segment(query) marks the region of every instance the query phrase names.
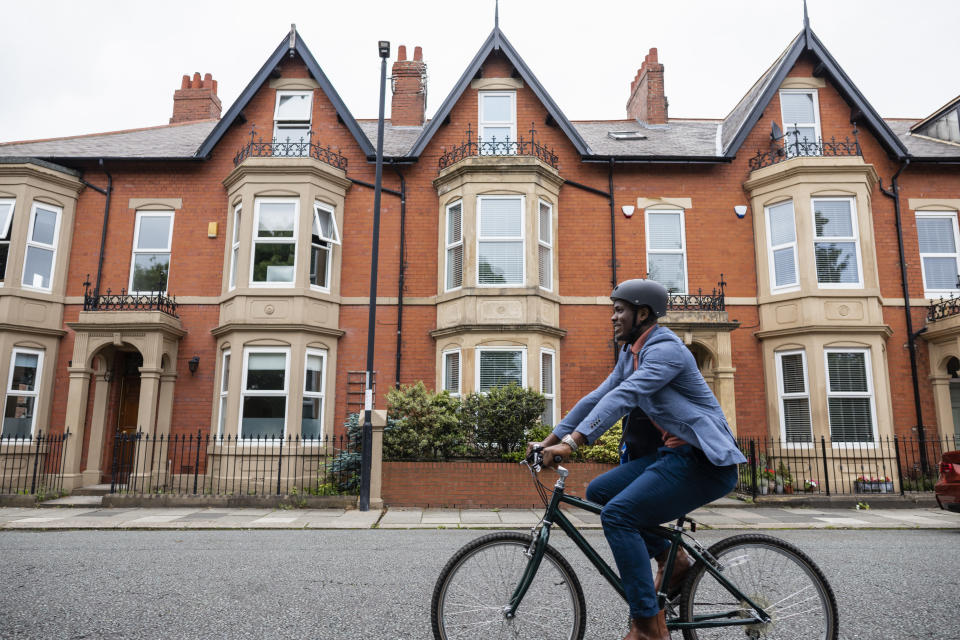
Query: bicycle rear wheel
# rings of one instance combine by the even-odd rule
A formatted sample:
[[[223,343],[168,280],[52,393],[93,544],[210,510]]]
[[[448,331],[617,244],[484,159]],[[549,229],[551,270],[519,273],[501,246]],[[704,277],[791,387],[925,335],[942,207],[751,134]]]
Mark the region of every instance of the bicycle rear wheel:
[[[755,638],[821,640],[835,640],[838,636],[838,613],[834,594],[822,572],[812,560],[798,548],[780,539],[760,534],[732,536],[715,544],[709,550],[723,568],[723,575],[772,618],[770,623],[702,629],[684,629],[685,640],[709,640]],[[680,608],[680,620],[693,621],[695,616],[735,612],[732,617],[748,618],[753,610],[745,601],[739,601],[710,574],[701,560],[692,569],[683,589]]]
[[[431,614],[434,637],[438,640],[445,640],[507,637],[512,638],[579,640],[583,639],[586,624],[584,595],[580,584],[570,565],[554,548],[547,546],[537,573],[513,618],[506,618],[502,609],[508,604],[530,560],[526,554],[531,542],[531,536],[513,532],[498,532],[481,537],[464,546],[449,560],[439,576],[432,597]]]

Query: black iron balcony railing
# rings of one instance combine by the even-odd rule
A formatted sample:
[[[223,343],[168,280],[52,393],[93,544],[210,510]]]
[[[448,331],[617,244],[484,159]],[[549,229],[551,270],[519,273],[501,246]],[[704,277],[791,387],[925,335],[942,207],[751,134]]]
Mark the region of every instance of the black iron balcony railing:
[[[96,290],[90,291],[89,275],[84,284],[84,294],[83,311],[149,311],[154,310],[163,312],[175,318],[179,317],[177,313],[177,304],[173,296],[168,296],[165,292],[129,293],[123,288],[118,295],[113,293],[111,289],[107,289],[106,294],[101,296]]]
[[[718,284],[719,288],[715,288],[709,293],[705,293],[699,287],[696,294],[670,294],[668,300],[668,311],[725,311],[725,290],[726,283],[721,273],[721,278]]]
[[[813,140],[799,137],[799,133],[795,131],[771,140],[771,146],[769,151],[758,151],[757,155],[749,160],[749,169],[754,170],[769,166],[796,157],[853,156],[862,156],[862,152],[858,138],[858,131],[854,127],[853,134],[853,139],[846,137],[841,141],[832,136],[828,141],[822,138]]]
[[[932,322],[952,316],[956,315],[960,315],[960,297],[953,297],[948,299],[939,298],[939,301],[929,306],[927,314],[927,321]]]
[[[309,131],[309,139],[292,140],[288,138],[279,141],[275,138],[266,141],[261,137],[257,138],[255,128],[251,126],[250,139],[237,153],[234,159],[234,165],[237,166],[247,158],[252,157],[310,157],[345,171],[348,165],[348,159],[340,153],[340,150],[334,151],[330,145],[323,147],[313,142],[315,132]]]
[[[531,122],[530,137],[526,140],[522,135],[516,140],[505,139],[500,141],[495,137],[489,140],[473,140],[473,133],[469,124],[466,133],[466,141],[441,155],[439,159],[439,170],[442,170],[468,157],[475,156],[534,156],[554,168],[558,168],[558,157],[552,149],[548,149],[536,141],[536,130]]]

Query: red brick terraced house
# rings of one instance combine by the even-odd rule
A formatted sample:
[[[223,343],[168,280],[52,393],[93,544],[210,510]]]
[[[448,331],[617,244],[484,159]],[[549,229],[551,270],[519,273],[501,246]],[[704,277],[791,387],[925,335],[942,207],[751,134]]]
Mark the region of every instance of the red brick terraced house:
[[[624,120],[570,122],[502,31],[496,26],[431,119],[425,120],[426,64],[418,46],[410,59],[402,46],[393,65],[392,119],[386,123],[376,353],[377,406],[392,385],[423,380],[431,387],[464,394],[508,379],[543,392],[549,400],[544,420],[552,423],[606,376],[615,356],[608,327],[610,290],[619,280],[650,276],[673,292],[665,323],[688,344],[738,436],[777,438],[798,448],[873,443],[892,436],[953,437],[960,429],[960,319],[956,305],[934,303],[960,294],[960,98],[918,121],[882,119],[807,24],[723,120],[669,118],[662,65],[652,48],[629,87]],[[116,434],[300,437],[299,446],[340,430],[346,415],[360,407],[365,358],[377,122],[354,118],[295,29],[274,51],[224,114],[212,76],[184,76],[169,124],[143,129],[0,145],[0,374],[5,442],[69,430],[63,485],[69,489],[109,482]]]

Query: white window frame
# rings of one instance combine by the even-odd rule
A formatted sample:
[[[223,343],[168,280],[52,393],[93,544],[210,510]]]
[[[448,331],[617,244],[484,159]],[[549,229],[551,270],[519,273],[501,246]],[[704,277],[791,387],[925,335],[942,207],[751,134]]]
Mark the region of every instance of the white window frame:
[[[803,139],[795,140],[796,136],[790,136],[788,133],[791,127],[799,128],[806,127],[810,127],[814,128],[815,134],[815,139],[806,141],[809,143],[818,143],[822,138],[822,133],[820,121],[820,113],[818,97],[818,90],[814,89],[780,89],[781,117],[782,130],[785,136],[784,142],[788,145],[797,141],[803,144]],[[783,113],[783,103],[782,96],[786,94],[804,94],[813,96],[813,102],[814,122],[805,122],[789,123],[785,121]]]
[[[445,210],[445,248],[444,283],[445,291],[452,291],[462,289],[464,276],[464,249],[465,245],[464,240],[463,226],[464,214],[463,200],[459,199],[446,205]],[[460,248],[461,256],[460,284],[456,286],[450,286],[449,271],[450,253],[457,248]],[[450,210],[459,207],[460,225],[460,232],[459,239],[454,242],[450,243]]]
[[[327,280],[326,284],[321,285],[310,282],[310,286],[312,290],[320,291],[326,293],[330,293],[331,287],[334,246],[341,245],[340,236],[336,218],[336,207],[320,201],[315,201],[313,207],[311,222],[310,243],[311,261],[314,246],[322,246],[313,244],[312,225],[316,225],[321,232],[323,228],[320,224],[319,217],[319,212],[322,211],[329,213],[332,226],[333,235],[330,237],[321,236],[321,242],[328,242],[325,273]],[[312,274],[308,274],[308,282],[311,278]]]
[[[442,351],[441,356],[441,389],[446,390],[453,397],[460,397],[462,392],[462,350],[458,348],[456,349],[450,349]],[[446,387],[448,363],[447,357],[453,353],[457,354],[457,387],[454,391]]]
[[[552,424],[550,425],[555,427],[557,423],[558,409],[556,400],[557,398],[557,386],[558,380],[557,375],[557,356],[555,350],[547,348],[540,348],[540,393],[552,403]],[[553,393],[547,393],[544,389],[544,359],[548,354],[551,358],[551,375],[553,386]]]
[[[0,434],[2,434],[2,424],[8,399],[12,395],[34,397],[34,406],[29,437],[4,438],[4,442],[31,442],[36,431],[36,422],[40,407],[40,394],[43,370],[44,351],[40,350],[20,347],[13,347],[9,361],[8,379],[2,405],[0,409]],[[13,390],[12,387],[15,364],[17,354],[29,354],[38,356],[34,389],[30,391]]]
[[[218,426],[217,435],[221,439],[225,436],[226,418],[228,408],[229,394],[229,365],[231,358],[231,351],[228,349],[223,351],[221,359],[220,382]]]
[[[833,347],[824,349],[824,356],[823,360],[826,398],[826,408],[828,432],[833,448],[837,449],[854,448],[872,449],[876,447],[879,439],[878,431],[875,389],[873,377],[871,349],[866,347],[850,348]],[[832,427],[830,423],[829,401],[831,397],[844,398],[842,397],[858,398],[869,397],[870,401],[872,437],[872,442],[834,441]],[[864,353],[864,360],[865,374],[867,385],[867,392],[830,392],[830,378],[828,360],[828,353]]]
[[[487,126],[499,128],[510,127],[510,142],[513,143],[517,141],[517,110],[516,91],[504,90],[497,91],[478,91],[478,123],[477,136],[478,142],[487,141],[483,133]],[[508,121],[497,121],[485,119],[484,97],[505,96],[511,98],[511,105],[512,119]],[[507,142],[502,140],[500,142]]]
[[[243,352],[243,364],[240,399],[237,422],[237,443],[255,445],[259,441],[255,438],[244,438],[242,432],[242,426],[244,410],[244,401],[246,397],[278,397],[282,395],[285,402],[283,435],[279,438],[261,438],[259,442],[269,441],[276,442],[285,438],[288,432],[290,405],[289,391],[290,387],[290,376],[291,352],[289,347],[266,346],[262,347],[244,347]],[[249,355],[258,353],[283,354],[285,358],[284,381],[283,391],[275,390],[260,391],[247,389]]]
[[[494,346],[476,347],[475,352],[475,382],[474,386],[476,391],[480,393],[481,371],[481,353],[486,352],[501,351],[512,352],[521,351],[521,382],[520,386],[527,389],[527,348],[524,344],[523,346]]]
[[[687,260],[685,224],[685,209],[653,209],[645,209],[644,229],[645,233],[646,261],[648,273],[651,262],[650,259],[651,254],[658,255],[674,255],[679,253],[682,257],[684,274],[683,290],[671,292],[671,294],[687,295],[689,288],[689,276]],[[680,220],[680,229],[681,247],[679,250],[673,249],[651,249],[650,236],[649,237],[650,227],[649,221],[651,215],[656,215],[658,214],[666,214],[675,215],[679,214]]]
[[[242,203],[238,203],[233,210],[233,231],[231,255],[230,275],[228,286],[228,290],[232,290],[236,289],[239,257],[240,253],[240,228],[242,216]]]
[[[129,277],[128,292],[132,294],[158,293],[154,291],[142,291],[134,289],[135,263],[138,254],[161,254],[166,253],[168,257],[168,264],[164,289],[161,293],[166,293],[169,288],[170,271],[172,264],[172,241],[175,216],[175,212],[171,210],[137,210],[136,215],[134,233],[132,245]],[[168,235],[166,243],[166,250],[160,249],[138,249],[138,241],[142,217],[169,217]]]
[[[13,237],[9,237],[5,240],[2,239],[9,234],[12,234],[12,221],[15,214],[16,204],[16,200],[11,198],[0,198],[0,205],[10,205],[9,213],[5,221],[0,221],[0,244],[6,244],[8,247],[8,254],[6,267],[4,273],[0,274],[0,287],[4,287],[4,283],[8,276],[6,271],[9,267],[9,247]]]
[[[63,212],[61,207],[35,201],[32,205],[22,264],[21,286],[26,289],[45,292],[52,291],[55,281],[57,262],[57,249]],[[51,261],[50,286],[46,288],[42,287],[35,287],[23,281],[27,274],[26,269],[27,256],[31,247],[54,252]],[[49,245],[32,240],[36,214],[38,207],[56,213],[56,222],[54,231],[53,244]]]
[[[553,256],[553,205],[549,202],[539,197],[537,207],[537,233],[538,243],[537,256],[539,288],[546,291],[551,291],[554,289]],[[548,262],[549,266],[548,270],[549,286],[544,287],[539,273],[540,257],[540,248],[545,249],[549,257]],[[543,226],[544,207],[546,207],[546,214],[549,218],[547,226],[549,237],[545,240],[542,238],[541,233]]]
[[[307,443],[322,443],[325,436],[325,414],[326,410],[325,389],[328,381],[327,376],[328,353],[326,349],[310,348],[305,350],[304,361],[303,392],[301,400],[301,408],[305,399],[320,399],[320,428],[319,435],[315,438],[308,438],[302,434],[302,407],[300,413],[301,427],[300,432],[301,440]],[[316,356],[320,357],[322,361],[321,368],[321,389],[319,392],[307,391],[306,386],[309,356]]]
[[[943,258],[950,257],[954,258],[958,274],[960,274],[960,229],[958,229],[957,211],[940,210],[938,211],[915,211],[915,217],[918,223],[920,219],[947,219],[951,220],[954,239],[954,245],[956,250],[953,254],[945,253],[923,253],[919,248],[919,237],[918,241],[918,249],[924,286],[925,297],[932,299],[943,297],[954,297],[960,290],[959,288],[945,289],[931,289],[927,285],[924,257],[930,257]]]
[[[778,406],[780,429],[780,439],[784,447],[791,448],[809,448],[813,446],[814,440],[814,428],[807,361],[804,349],[791,349],[793,350],[779,351],[775,352],[775,361],[777,380]],[[806,399],[810,418],[810,442],[788,442],[786,432],[784,402],[785,399]],[[801,365],[805,392],[801,393],[785,393],[785,381],[783,377],[782,357],[799,354],[801,357]]]
[[[305,124],[308,131],[312,129],[313,95],[313,91],[307,90],[277,90],[276,94],[275,103],[273,137],[277,143],[287,143],[287,138],[278,136],[279,127],[282,123]],[[279,117],[279,110],[281,97],[292,95],[302,95],[310,97],[310,105],[309,110],[310,118],[306,120],[281,120]],[[299,143],[300,139],[290,139],[290,143]],[[312,141],[308,139],[304,141],[308,143]]]
[[[476,256],[476,278],[477,286],[483,288],[497,287],[502,288],[517,288],[526,286],[526,264],[527,260],[526,251],[526,195],[483,195],[476,198],[476,241],[475,246]],[[480,283],[480,248],[481,242],[496,242],[515,243],[520,242],[522,248],[521,271],[521,278],[519,283],[496,283],[484,284]],[[497,236],[486,239],[481,236],[481,220],[482,204],[484,200],[498,200],[515,200],[519,199],[520,203],[520,236],[512,237]]]
[[[800,275],[798,253],[798,232],[796,222],[796,209],[795,202],[791,199],[780,201],[764,207],[766,228],[766,240],[771,294],[780,294],[800,290]],[[793,211],[793,222],[794,238],[793,242],[772,246],[772,224],[770,212],[771,208],[783,205],[787,202],[791,203]],[[790,247],[793,253],[794,270],[796,281],[793,283],[776,286],[775,252]]]
[[[811,197],[810,202],[810,211],[812,227],[814,258],[813,264],[815,275],[819,289],[862,289],[864,285],[864,279],[856,198],[845,196],[826,196],[822,197]],[[853,242],[855,246],[855,251],[857,266],[858,281],[854,283],[820,283],[816,262],[816,244],[834,242]],[[850,205],[852,236],[848,237],[835,236],[831,237],[818,237],[816,229],[816,212],[814,203],[818,201],[847,201]]]
[[[296,286],[297,278],[298,254],[298,236],[300,201],[296,198],[263,197],[255,199],[253,226],[251,233],[250,266],[249,273],[249,286],[253,288],[292,288]],[[294,248],[293,280],[289,282],[258,282],[254,280],[255,258],[255,253],[258,244],[292,244]],[[259,225],[260,209],[262,203],[294,203],[293,234],[292,238],[257,238]]]

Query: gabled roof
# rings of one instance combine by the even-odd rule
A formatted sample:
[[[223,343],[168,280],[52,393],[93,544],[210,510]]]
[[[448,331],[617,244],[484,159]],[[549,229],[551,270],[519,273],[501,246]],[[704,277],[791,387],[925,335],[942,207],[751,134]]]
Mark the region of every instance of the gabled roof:
[[[203,142],[196,154],[199,158],[208,156],[219,141],[280,62],[291,49],[299,55],[316,81],[335,109],[338,115],[353,136],[366,156],[371,157],[375,155],[375,150],[366,136],[297,32],[293,30],[289,35],[285,37],[220,121]]]
[[[501,50],[517,71],[522,79],[531,89],[546,109],[548,113],[582,156],[592,155],[592,151],[580,134],[569,121],[500,29],[495,26],[433,118],[424,129],[409,152],[410,157],[419,157],[436,132],[445,121],[453,107],[468,87],[489,55],[495,50]]]
[[[938,119],[949,111],[960,108],[960,96],[958,96],[930,115],[914,124],[910,128],[910,132],[916,132],[928,124]]]
[[[0,156],[28,156],[38,158],[53,158],[77,160],[84,159],[142,159],[146,160],[169,159],[193,159],[198,148],[217,123],[213,119],[122,131],[39,140],[7,143],[0,144]]]
[[[850,79],[812,30],[805,23],[805,28],[793,40],[786,50],[751,89],[724,121],[721,139],[722,153],[728,157],[734,156],[760,118],[774,95],[798,59],[806,51],[818,60],[817,68],[820,74],[828,76],[837,90],[850,105],[852,110],[859,112],[858,124],[865,124],[893,157],[901,158],[907,155],[907,149]]]

